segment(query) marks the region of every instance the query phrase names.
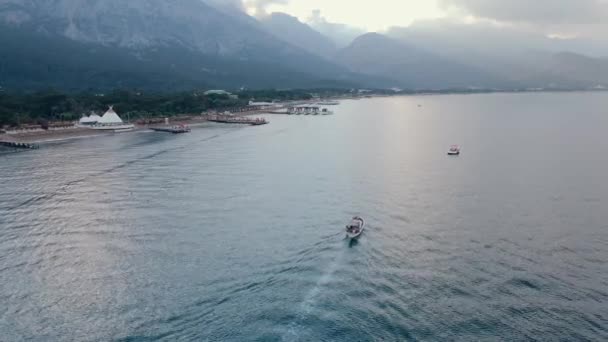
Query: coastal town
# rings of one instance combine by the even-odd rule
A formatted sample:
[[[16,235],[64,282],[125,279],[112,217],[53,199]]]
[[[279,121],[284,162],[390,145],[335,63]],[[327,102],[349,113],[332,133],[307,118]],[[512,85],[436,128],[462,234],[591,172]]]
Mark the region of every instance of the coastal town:
[[[193,127],[209,122],[218,122],[228,123],[233,122],[257,124],[265,121],[259,118],[249,119],[250,116],[268,111],[257,107],[242,108],[235,112],[231,112],[221,115],[214,112],[202,113],[197,115],[189,114],[171,117],[140,120],[129,122],[124,121],[111,106],[103,115],[95,114],[85,115],[79,120],[75,122],[50,122],[47,127],[32,124],[11,128],[5,128],[0,133],[0,144],[8,147],[25,148],[34,148],[35,144],[64,140],[98,136],[104,135],[170,127],[180,125]]]
[[[83,115],[77,120],[64,120],[47,122],[43,124],[26,124],[10,126],[6,125],[0,129],[0,145],[20,149],[36,149],[43,143],[130,132],[146,130],[171,133],[185,133],[190,132],[190,127],[194,127],[212,123],[258,126],[269,124],[268,120],[256,115],[330,115],[334,112],[327,107],[337,105],[341,102],[331,99],[311,96],[310,100],[277,101],[256,101],[252,99],[245,105],[208,110],[198,113],[181,114],[169,116],[151,116],[132,120],[124,118],[113,105],[109,105],[104,113],[94,111]],[[211,96],[237,100],[238,96],[223,90],[212,90],[204,93],[205,96]]]

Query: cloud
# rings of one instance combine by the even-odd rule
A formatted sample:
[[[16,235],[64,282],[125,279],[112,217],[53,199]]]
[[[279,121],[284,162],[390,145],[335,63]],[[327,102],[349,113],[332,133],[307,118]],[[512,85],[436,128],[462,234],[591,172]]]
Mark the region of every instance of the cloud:
[[[344,24],[334,23],[330,22],[322,15],[321,10],[317,9],[312,12],[311,16],[307,19],[307,23],[313,28],[326,36],[331,38],[337,45],[342,47],[348,45],[356,38],[366,32],[365,30]]]
[[[586,24],[608,19],[608,3],[604,0],[536,0],[532,1],[528,0],[441,0],[439,4],[445,8],[452,8],[463,10],[477,17],[510,22],[522,22],[544,24]]]
[[[262,17],[268,15],[267,8],[272,5],[285,5],[289,3],[289,0],[244,0],[244,5],[247,9],[256,11],[253,13],[257,17]]]
[[[207,4],[217,8],[229,10],[233,10],[235,9],[244,12],[246,10],[242,0],[203,0],[203,2],[207,3]]]
[[[454,58],[458,57],[461,62],[469,62],[478,57],[474,62],[480,65],[486,64],[488,60],[497,61],[503,61],[502,65],[513,64],[522,58],[528,58],[537,53],[556,53],[566,51],[576,52],[596,57],[608,56],[608,41],[604,39],[597,39],[593,37],[558,38],[552,37],[540,31],[535,31],[517,24],[500,24],[493,20],[478,19],[472,22],[456,18],[443,18],[417,21],[406,27],[393,27],[386,31],[387,35],[410,44],[449,58]]]
[[[268,8],[273,5],[284,5],[288,4],[290,0],[201,0],[204,2],[212,6],[226,11],[235,10],[235,9],[245,13],[249,13],[256,17],[262,17],[268,15]]]
[[[452,13],[457,13],[462,16],[469,16],[487,19],[502,23],[513,24],[552,36],[573,36],[606,37],[608,30],[608,0],[439,0],[440,7]]]

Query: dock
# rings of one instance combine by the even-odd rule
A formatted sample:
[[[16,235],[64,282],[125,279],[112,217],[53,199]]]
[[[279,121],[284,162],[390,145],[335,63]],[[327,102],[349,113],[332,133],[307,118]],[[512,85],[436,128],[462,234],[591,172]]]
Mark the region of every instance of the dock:
[[[211,122],[231,124],[244,124],[248,125],[257,126],[264,125],[270,123],[266,119],[262,118],[253,118],[237,116],[223,115],[211,115],[206,119]]]
[[[163,132],[167,133],[178,134],[188,133],[192,130],[190,128],[184,125],[177,125],[179,126],[165,127],[155,127],[149,128],[152,130],[156,132]]]
[[[34,144],[20,142],[2,141],[1,142],[0,140],[0,145],[12,148],[23,149],[38,149],[40,145]]]
[[[287,112],[284,114],[291,115],[332,115],[333,111],[326,109],[328,108],[323,108],[316,106],[293,106],[287,108]]]

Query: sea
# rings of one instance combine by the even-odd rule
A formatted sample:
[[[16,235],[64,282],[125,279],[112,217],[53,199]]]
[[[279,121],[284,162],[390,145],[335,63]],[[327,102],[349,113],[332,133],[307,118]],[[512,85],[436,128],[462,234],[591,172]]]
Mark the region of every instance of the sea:
[[[139,132],[45,144],[38,150],[0,154],[0,341],[590,341],[608,341],[608,92],[588,93],[540,93],[388,97],[342,101],[331,116],[265,115],[271,124],[259,127],[207,124],[183,135]],[[345,240],[345,226],[355,214],[367,220],[364,234],[357,241]],[[447,156],[447,149],[454,144],[461,145],[461,156]]]

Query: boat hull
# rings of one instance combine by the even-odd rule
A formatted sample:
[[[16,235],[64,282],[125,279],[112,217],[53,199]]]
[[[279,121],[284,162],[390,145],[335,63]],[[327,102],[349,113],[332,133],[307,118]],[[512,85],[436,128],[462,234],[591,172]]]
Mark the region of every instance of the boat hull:
[[[361,218],[359,218],[359,219],[361,223],[357,230],[350,229],[355,227],[351,226],[347,226],[346,228],[346,232],[347,238],[352,239],[350,240],[357,239],[362,235],[365,227],[365,221]]]

